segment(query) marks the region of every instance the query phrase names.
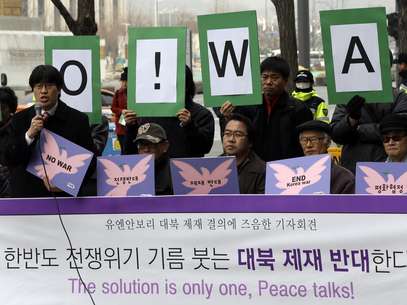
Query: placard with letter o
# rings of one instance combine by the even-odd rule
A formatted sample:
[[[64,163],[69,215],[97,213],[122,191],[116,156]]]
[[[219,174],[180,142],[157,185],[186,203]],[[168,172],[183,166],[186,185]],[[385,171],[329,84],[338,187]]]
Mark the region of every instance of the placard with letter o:
[[[69,106],[87,114],[91,123],[100,123],[101,121],[100,63],[99,36],[74,36],[70,37],[62,36],[49,36],[45,38],[45,62],[54,66],[60,71],[64,79],[64,83],[61,92],[61,100]]]

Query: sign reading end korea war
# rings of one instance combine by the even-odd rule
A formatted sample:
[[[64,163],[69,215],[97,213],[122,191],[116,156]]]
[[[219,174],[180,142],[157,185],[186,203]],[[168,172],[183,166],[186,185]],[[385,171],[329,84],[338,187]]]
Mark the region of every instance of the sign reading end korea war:
[[[178,110],[184,107],[185,97],[186,28],[182,27],[169,27],[167,28],[129,28],[129,35],[128,98],[128,108],[136,111],[139,116],[174,116]]]
[[[71,107],[87,114],[91,123],[101,123],[100,63],[99,46],[99,37],[95,36],[76,36],[68,37],[64,36],[56,37],[45,37],[45,62],[54,66],[60,71],[64,79],[64,83],[61,92],[61,100]]]
[[[257,32],[257,20],[255,11],[198,16],[198,22],[200,41],[200,49],[205,106],[220,106],[227,100],[231,102],[235,105],[244,105],[259,104],[262,102],[260,86],[259,51]]]
[[[363,96],[367,102],[392,102],[392,96],[389,53],[385,8],[368,8],[360,9],[321,11],[320,15],[327,83],[329,102],[333,104],[346,104],[351,97],[357,94]]]

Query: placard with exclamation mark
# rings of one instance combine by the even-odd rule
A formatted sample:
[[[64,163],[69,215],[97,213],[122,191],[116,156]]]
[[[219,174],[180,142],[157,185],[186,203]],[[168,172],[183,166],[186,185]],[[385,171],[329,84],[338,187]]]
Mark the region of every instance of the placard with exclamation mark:
[[[155,74],[156,78],[158,78],[160,73],[161,57],[161,53],[159,52],[155,52]],[[159,90],[160,88],[160,83],[158,82],[156,83],[154,83],[154,88],[155,90]]]

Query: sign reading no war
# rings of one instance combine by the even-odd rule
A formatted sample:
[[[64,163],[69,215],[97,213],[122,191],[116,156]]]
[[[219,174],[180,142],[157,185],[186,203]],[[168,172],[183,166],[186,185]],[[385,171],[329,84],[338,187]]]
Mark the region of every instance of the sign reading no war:
[[[60,71],[64,79],[64,84],[61,93],[61,99],[70,106],[88,115],[91,123],[99,123],[101,120],[101,103],[100,82],[99,37],[95,36],[89,36],[57,37],[45,37],[45,62],[54,66]]]
[[[165,28],[129,28],[129,45],[128,88],[128,108],[136,111],[139,116],[175,116],[176,112],[180,109],[184,107],[185,95],[186,31],[186,27],[169,27]]]
[[[243,12],[198,16],[198,22],[200,42],[200,49],[205,106],[221,106],[227,99],[235,105],[241,105],[260,104],[262,100],[261,96],[260,81],[259,58],[259,49],[258,44],[256,11]]]
[[[367,8],[359,9],[324,11],[320,12],[321,23],[328,92],[330,104],[345,104],[355,93],[365,97],[368,102],[392,102],[389,52],[385,8]]]

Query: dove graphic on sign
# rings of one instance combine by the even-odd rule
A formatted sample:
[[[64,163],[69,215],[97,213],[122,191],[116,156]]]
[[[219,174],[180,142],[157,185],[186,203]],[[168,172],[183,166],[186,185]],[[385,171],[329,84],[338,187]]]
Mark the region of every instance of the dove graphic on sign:
[[[68,157],[66,149],[60,148],[56,140],[53,135],[46,130],[42,130],[44,141],[42,147],[43,147],[41,155],[45,166],[47,177],[51,183],[55,176],[61,173],[63,174],[72,175],[77,173],[79,169],[85,165],[85,161],[91,158],[92,154],[88,153],[82,154],[78,154]],[[41,178],[45,178],[44,168],[43,163],[34,167],[37,176]]]
[[[98,160],[100,161],[104,168],[104,172],[107,176],[106,183],[114,188],[108,192],[105,196],[126,196],[130,188],[145,181],[147,172],[150,166],[149,162],[151,161],[153,155],[148,155],[137,162],[132,169],[128,164],[124,164],[121,166],[111,161],[111,160],[99,158]]]
[[[221,163],[211,172],[205,167],[200,167],[200,171],[196,169],[191,165],[189,163],[178,160],[171,160],[172,163],[180,170],[179,173],[183,179],[182,185],[192,190],[187,194],[208,194],[215,189],[223,187],[227,184],[229,180],[229,176],[232,172],[231,165],[235,159],[227,159]]]
[[[405,185],[407,181],[407,172],[403,174],[396,180],[393,174],[386,174],[387,178],[383,177],[379,172],[372,168],[365,166],[358,166],[365,175],[363,178],[367,185],[366,190],[367,194],[395,194],[396,192],[400,194],[407,194],[407,187],[403,186],[401,189],[400,186]],[[389,186],[385,188],[382,186]]]
[[[280,193],[283,195],[291,195],[300,194],[302,190],[306,187],[313,185],[320,181],[322,177],[322,173],[327,167],[326,162],[331,157],[327,156],[320,159],[312,165],[305,171],[303,167],[297,167],[294,169],[286,165],[279,163],[272,163],[267,165],[274,171],[273,175],[277,180],[276,187],[279,189],[284,190]]]

